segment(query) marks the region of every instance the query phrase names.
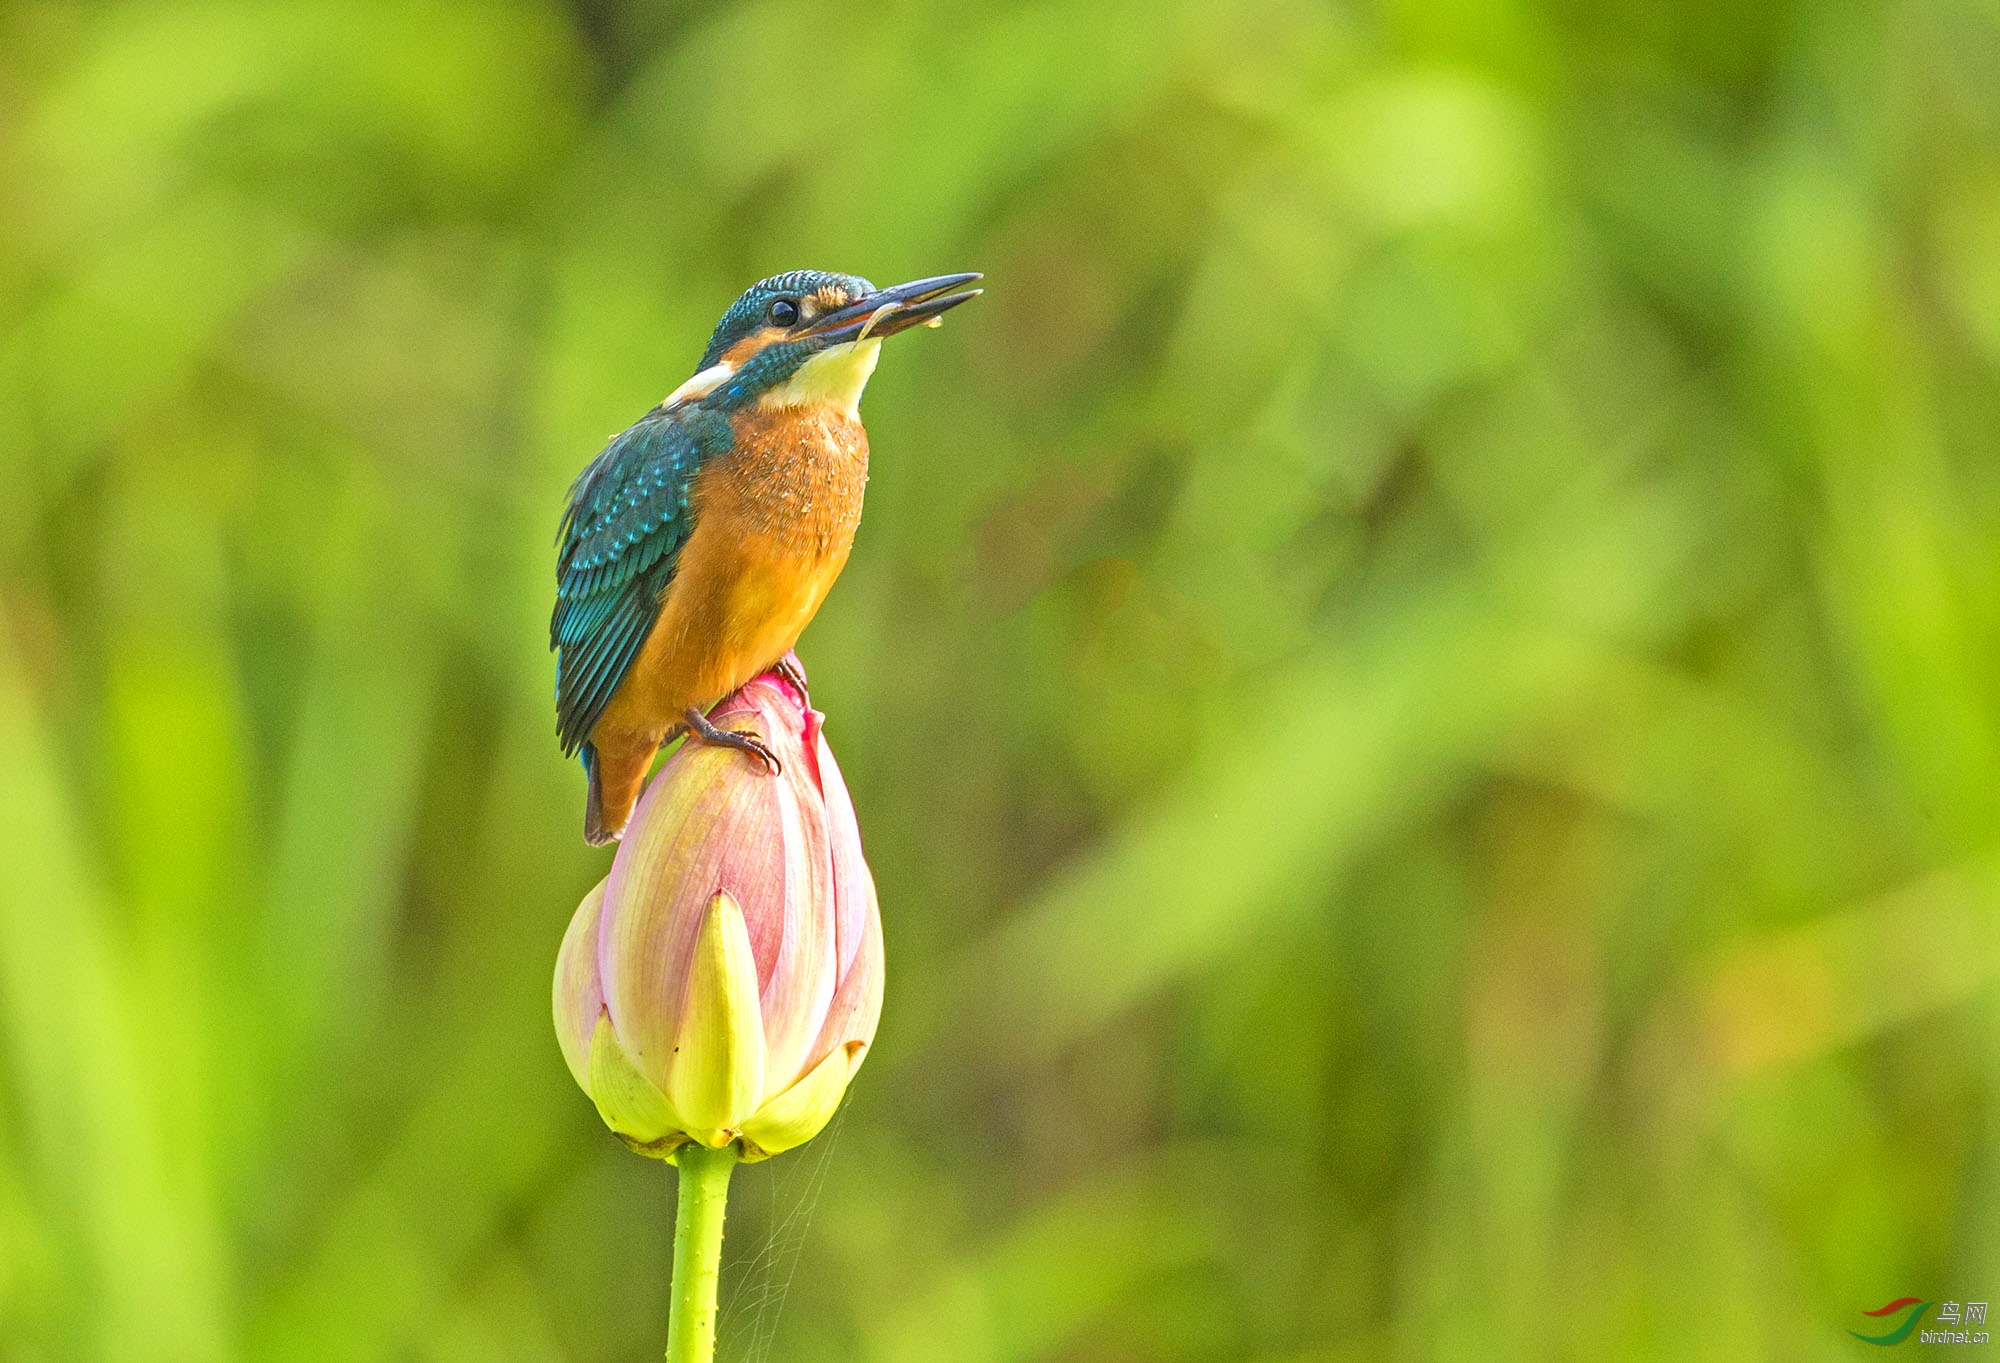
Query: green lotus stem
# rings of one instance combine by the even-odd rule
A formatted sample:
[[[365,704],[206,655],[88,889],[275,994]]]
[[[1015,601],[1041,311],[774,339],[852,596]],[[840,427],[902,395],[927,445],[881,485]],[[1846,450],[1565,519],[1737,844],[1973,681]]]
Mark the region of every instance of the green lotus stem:
[[[738,1155],[733,1144],[717,1150],[692,1143],[682,1146],[675,1157],[679,1170],[667,1363],[712,1363],[716,1332],[717,1301],[727,1188]]]

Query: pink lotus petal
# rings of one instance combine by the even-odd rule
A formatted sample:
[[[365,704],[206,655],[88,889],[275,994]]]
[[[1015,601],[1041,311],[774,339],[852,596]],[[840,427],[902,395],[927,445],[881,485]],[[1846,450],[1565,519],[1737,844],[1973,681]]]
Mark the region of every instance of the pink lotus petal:
[[[883,997],[880,914],[850,797],[822,730],[823,719],[790,681],[769,672],[745,685],[710,712],[718,726],[756,732],[784,764],[776,776],[736,749],[693,741],[669,756],[641,798],[606,880],[578,911],[559,962],[556,994],[557,1024],[572,1070],[588,1089],[588,1044],[600,1012],[634,1070],[666,1094],[674,1091],[697,937],[715,896],[725,893],[739,912],[749,957],[740,978],[755,980],[757,1020],[764,1042],[756,1085],[764,1103],[775,1100],[841,1046],[857,1054],[873,1037]],[[711,1143],[729,1138],[726,1131],[686,1133]]]

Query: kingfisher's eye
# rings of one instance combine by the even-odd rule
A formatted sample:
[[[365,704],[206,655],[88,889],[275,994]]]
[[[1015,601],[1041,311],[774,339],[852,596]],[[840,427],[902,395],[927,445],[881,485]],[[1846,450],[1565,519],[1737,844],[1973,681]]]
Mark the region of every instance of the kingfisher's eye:
[[[773,302],[768,309],[768,318],[773,325],[789,328],[797,322],[799,313],[797,305],[789,299],[780,299]]]

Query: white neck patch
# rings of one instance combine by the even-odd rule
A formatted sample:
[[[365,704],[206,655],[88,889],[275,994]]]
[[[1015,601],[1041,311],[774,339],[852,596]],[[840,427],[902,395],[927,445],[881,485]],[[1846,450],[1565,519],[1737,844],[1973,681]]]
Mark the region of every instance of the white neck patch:
[[[762,394],[757,405],[764,408],[820,405],[832,406],[850,419],[857,419],[860,397],[878,362],[881,340],[873,338],[832,346],[809,359],[785,381]]]
[[[700,371],[688,379],[661,402],[660,406],[668,409],[706,397],[734,375],[736,367],[726,362],[722,362]]]

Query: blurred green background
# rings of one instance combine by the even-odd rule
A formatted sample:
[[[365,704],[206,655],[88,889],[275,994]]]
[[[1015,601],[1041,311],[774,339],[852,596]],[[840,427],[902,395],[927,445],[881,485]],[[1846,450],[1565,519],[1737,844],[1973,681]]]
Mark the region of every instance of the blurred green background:
[[[714,317],[755,277],[805,265],[895,279],[980,268],[990,292],[938,331],[892,342],[867,402],[875,472],[854,561],[801,648],[857,799],[883,899],[892,977],[878,1048],[829,1136],[737,1179],[724,1296],[728,1363],[1853,1358],[1862,1311],[1895,1296],[2000,1300],[2000,5],[1990,0],[1007,3],[646,5],[616,1],[4,4],[0,38],[0,1360],[632,1360],[662,1347],[673,1175],[618,1145],[568,1079],[550,1030],[548,980],[565,921],[609,859],[581,844],[582,773],[555,750],[546,626],[562,493],[600,444],[690,373]]]

